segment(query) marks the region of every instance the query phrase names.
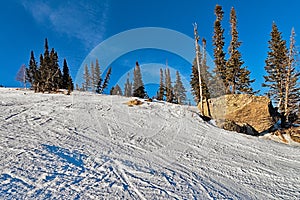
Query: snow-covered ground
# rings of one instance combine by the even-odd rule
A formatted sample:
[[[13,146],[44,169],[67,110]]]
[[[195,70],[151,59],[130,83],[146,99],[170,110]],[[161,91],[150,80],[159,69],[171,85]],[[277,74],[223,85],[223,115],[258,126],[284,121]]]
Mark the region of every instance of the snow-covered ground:
[[[70,96],[59,94],[35,94],[30,91],[0,88],[0,199],[163,199],[300,199],[300,148],[296,146],[290,146],[259,138],[221,130],[201,120],[197,114],[195,107],[182,106],[158,102],[145,103],[140,106],[129,107],[125,104],[130,98],[76,92]]]

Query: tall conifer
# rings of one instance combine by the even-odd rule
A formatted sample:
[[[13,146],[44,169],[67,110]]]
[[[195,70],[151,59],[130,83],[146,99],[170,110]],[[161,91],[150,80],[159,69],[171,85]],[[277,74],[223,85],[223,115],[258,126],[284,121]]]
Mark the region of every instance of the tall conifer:
[[[269,41],[269,51],[267,57],[265,61],[265,69],[268,74],[264,76],[265,82],[261,85],[264,87],[268,87],[269,89],[267,93],[268,96],[273,99],[280,111],[284,111],[284,102],[285,84],[284,84],[287,71],[286,70],[288,63],[288,51],[286,45],[286,41],[282,37],[282,33],[280,33],[277,26],[274,21],[272,25],[271,38]]]
[[[174,87],[174,92],[175,102],[179,104],[184,104],[186,100],[186,91],[181,80],[181,79],[180,75],[178,71],[176,71],[176,79]]]
[[[130,74],[128,73],[125,85],[124,86],[124,96],[129,97],[133,96],[132,95],[132,82],[130,82]]]
[[[133,86],[133,96],[136,97],[142,98],[146,98],[147,95],[145,89],[144,84],[142,80],[142,75],[140,69],[139,63],[137,62],[136,61],[136,65],[134,69]]]
[[[250,71],[245,67],[243,67],[244,62],[241,55],[240,51],[238,50],[241,44],[242,43],[238,40],[237,21],[236,12],[234,8],[232,7],[230,15],[231,33],[231,40],[229,48],[229,53],[230,57],[227,62],[226,77],[226,81],[229,85],[229,92],[233,94],[240,93],[253,93],[253,88],[249,85],[255,81],[250,79]]]
[[[159,88],[157,94],[157,100],[163,100],[165,91],[164,80],[163,69],[160,69],[160,83]]]
[[[217,77],[223,81],[223,87],[225,87],[225,90],[228,94],[229,90],[229,84],[227,80],[226,79],[226,66],[225,53],[223,49],[225,44],[223,33],[224,35],[224,30],[222,27],[221,22],[223,19],[223,15],[224,13],[222,9],[222,6],[218,5],[216,5],[215,10],[216,19],[214,23],[214,33],[213,37],[214,53],[214,59],[215,67],[214,71]],[[217,88],[217,90],[222,90],[222,88]]]

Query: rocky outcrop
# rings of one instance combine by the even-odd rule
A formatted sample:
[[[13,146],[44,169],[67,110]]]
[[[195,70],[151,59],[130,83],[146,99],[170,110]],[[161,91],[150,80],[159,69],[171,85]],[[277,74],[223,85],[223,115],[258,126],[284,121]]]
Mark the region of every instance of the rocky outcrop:
[[[300,145],[300,127],[291,127],[289,128],[283,129],[279,129],[273,132],[266,134],[262,136],[264,138],[273,140],[279,142],[287,144],[298,145]]]
[[[133,99],[135,100],[131,100],[126,103],[128,106],[132,107],[133,106],[142,105],[143,103],[143,102],[137,99]]]
[[[284,132],[289,135],[292,141],[299,143],[300,143],[300,127],[292,127],[288,129]]]
[[[270,129],[274,125],[277,120],[277,110],[273,107],[270,99],[266,97],[262,96],[258,96],[243,94],[235,94],[233,95],[228,95],[222,96],[218,98],[209,99],[208,101],[203,103],[203,112],[201,112],[201,107],[199,103],[198,107],[201,113],[206,117],[210,117],[216,120],[218,126],[222,128],[222,127],[226,121],[231,121],[238,125],[242,127],[246,125],[255,129],[259,133]]]
[[[238,124],[233,121],[227,120],[223,121],[225,122],[219,122],[218,125],[221,128],[225,130],[238,132],[239,133],[243,133],[249,135],[256,136],[260,135],[259,134],[253,127],[248,124]]]

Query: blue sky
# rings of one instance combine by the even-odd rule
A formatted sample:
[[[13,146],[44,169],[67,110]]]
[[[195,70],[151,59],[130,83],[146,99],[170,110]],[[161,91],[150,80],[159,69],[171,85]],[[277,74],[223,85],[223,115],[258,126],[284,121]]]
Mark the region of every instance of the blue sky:
[[[256,90],[261,88],[264,73],[264,62],[268,49],[268,43],[272,22],[275,21],[283,35],[284,39],[288,40],[291,28],[295,27],[296,33],[300,32],[300,17],[298,10],[300,2],[296,0],[277,1],[259,0],[248,1],[236,0],[191,0],[185,1],[163,0],[85,0],[70,0],[66,1],[54,0],[45,1],[41,0],[13,0],[0,2],[0,24],[1,28],[0,37],[1,50],[0,77],[0,83],[8,87],[15,87],[20,85],[15,79],[15,75],[22,64],[28,64],[30,51],[34,50],[37,60],[39,55],[43,50],[44,38],[48,37],[49,45],[57,50],[61,63],[66,57],[74,79],[82,63],[88,54],[99,44],[112,36],[127,30],[144,27],[162,27],[180,32],[192,38],[193,34],[192,22],[197,22],[200,36],[207,38],[207,51],[212,57],[213,53],[212,41],[215,4],[223,5],[224,14],[223,27],[225,28],[226,50],[230,39],[229,13],[232,6],[237,10],[239,38],[243,42],[240,49],[246,66],[252,71],[251,77],[257,79],[253,85]],[[134,66],[136,59],[145,67],[149,63],[165,64],[166,58],[173,69],[178,69],[183,74],[189,74],[191,69],[188,63],[173,55],[165,52],[148,49],[144,51],[135,51],[121,56],[112,63],[113,73],[111,84],[115,84],[124,73]],[[118,70],[125,67],[127,70]],[[101,54],[98,58],[101,62]]]

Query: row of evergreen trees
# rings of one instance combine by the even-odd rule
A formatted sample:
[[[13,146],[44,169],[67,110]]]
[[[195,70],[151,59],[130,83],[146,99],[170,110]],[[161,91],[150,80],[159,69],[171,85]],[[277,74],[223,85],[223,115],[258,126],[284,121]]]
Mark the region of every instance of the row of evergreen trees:
[[[66,59],[64,59],[63,64],[63,72],[61,72],[59,64],[58,55],[53,47],[49,53],[48,41],[49,40],[45,39],[44,50],[44,54],[40,54],[40,60],[39,65],[35,59],[34,53],[32,50],[30,57],[29,66],[26,70],[26,79],[30,84],[32,89],[36,92],[50,92],[48,93],[56,92],[60,89],[64,89],[68,90],[68,95],[74,88],[72,79],[69,73],[69,70]]]
[[[163,69],[160,69],[160,84],[157,93],[156,100],[163,100],[171,103],[184,104],[186,103],[186,91],[181,80],[180,74],[176,70],[176,80],[174,86],[172,83],[170,69],[166,68],[164,72]],[[121,88],[118,84],[111,88],[110,93],[112,95],[123,95],[127,97],[149,98],[145,89],[139,64],[137,61],[133,73],[133,82],[130,81],[130,74],[128,74],[127,79],[124,86],[124,94]]]
[[[102,94],[107,87],[108,87],[110,77],[111,75],[112,70],[111,66],[107,71],[104,79],[100,76],[102,76],[101,68],[100,70],[100,65],[98,59],[96,59],[95,64],[94,66],[94,62],[91,62],[91,64],[89,67],[86,63],[84,70],[83,77],[84,82],[83,80],[82,86],[80,89],[78,85],[76,85],[76,89],[78,90],[85,91],[90,91]]]
[[[164,81],[164,76],[163,69],[160,69],[160,83],[159,88],[157,94],[157,100],[164,100],[171,103],[181,104],[185,104],[186,102],[186,89],[185,89],[181,80],[181,77],[178,71],[176,71],[176,78],[174,86],[172,84],[171,76],[169,67],[168,69],[167,67],[165,70],[165,79]]]

